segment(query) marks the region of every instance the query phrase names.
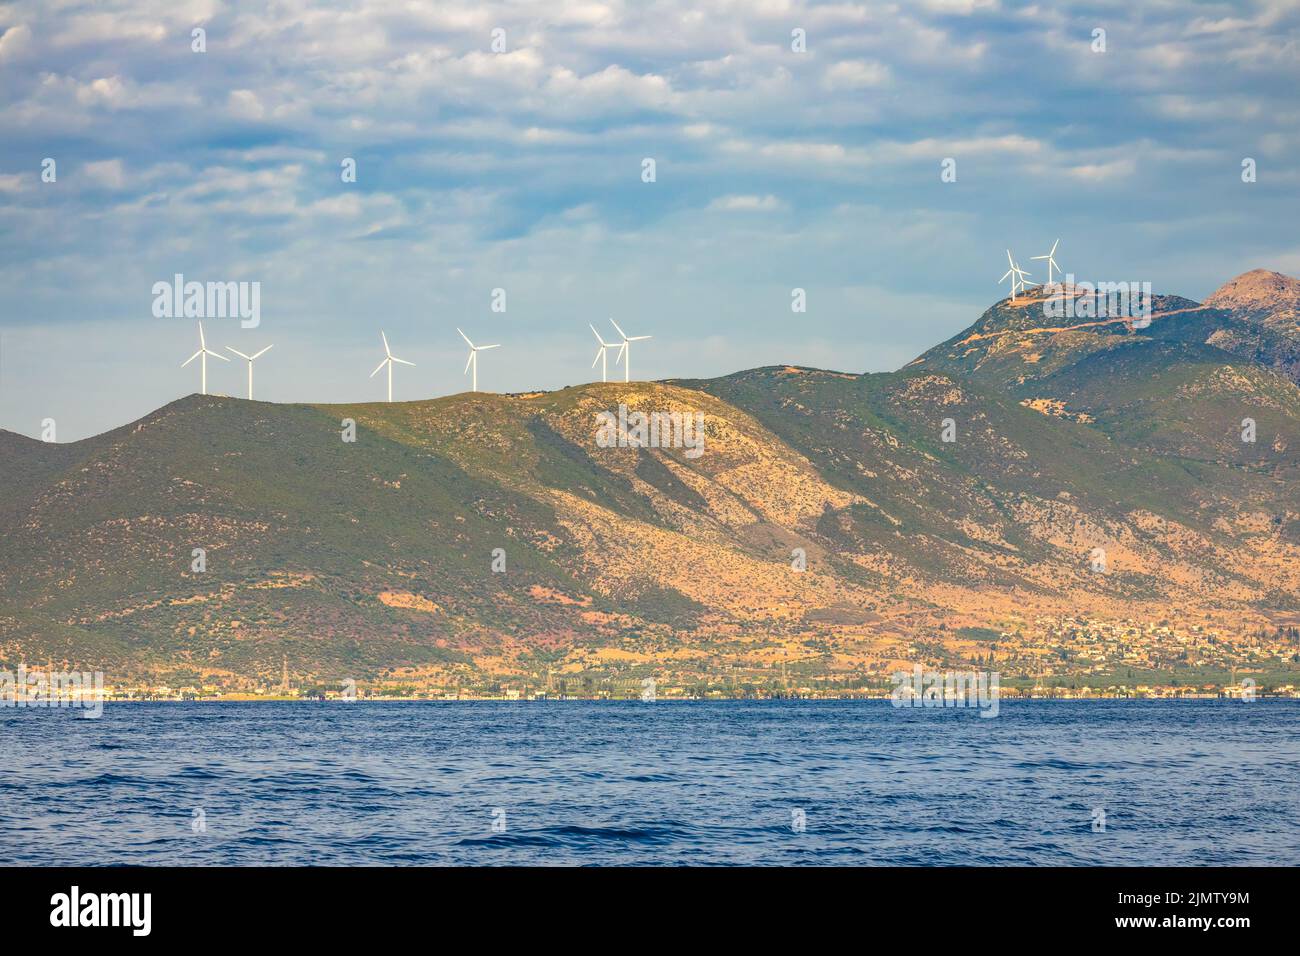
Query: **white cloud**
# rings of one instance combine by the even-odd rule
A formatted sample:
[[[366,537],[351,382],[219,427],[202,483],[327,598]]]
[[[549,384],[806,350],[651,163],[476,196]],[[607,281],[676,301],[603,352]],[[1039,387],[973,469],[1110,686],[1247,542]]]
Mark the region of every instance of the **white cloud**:
[[[717,198],[709,204],[709,209],[724,211],[773,211],[782,207],[781,202],[772,194],[765,195],[730,195]]]
[[[56,47],[66,47],[92,43],[99,44],[137,41],[159,43],[169,35],[167,24],[154,19],[143,19],[132,16],[129,11],[119,10],[110,13],[76,14],[59,18],[52,45]]]
[[[1071,177],[1078,180],[1096,183],[1105,182],[1132,176],[1138,167],[1135,160],[1131,156],[1104,162],[1084,164],[1067,167],[1064,172]]]
[[[831,90],[855,90],[879,87],[888,83],[891,75],[889,69],[883,64],[858,60],[838,62],[827,70],[823,82],[825,88]]]
[[[228,99],[228,109],[231,115],[240,119],[253,120],[262,120],[265,116],[266,110],[257,94],[250,89],[237,89],[230,92]]]
[[[761,146],[757,151],[761,156],[786,162],[837,165],[849,161],[852,157],[849,150],[840,144],[828,143],[777,142]]]
[[[0,37],[0,63],[16,60],[30,46],[31,30],[25,24],[18,24],[9,28]]]
[[[997,10],[999,6],[998,0],[921,0],[921,5],[926,9],[934,12],[946,14],[971,15],[980,11],[990,11]]]
[[[126,182],[121,158],[86,163],[82,168],[83,174],[93,183],[102,187],[115,190],[123,188]]]

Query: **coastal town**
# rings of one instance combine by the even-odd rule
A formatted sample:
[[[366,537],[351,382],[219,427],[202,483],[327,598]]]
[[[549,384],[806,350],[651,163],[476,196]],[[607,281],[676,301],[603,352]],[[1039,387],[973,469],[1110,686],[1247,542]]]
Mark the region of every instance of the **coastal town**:
[[[768,636],[760,638],[715,635],[686,654],[628,643],[626,647],[579,646],[531,670],[520,660],[485,659],[448,667],[402,668],[355,678],[296,672],[285,655],[273,677],[253,678],[219,671],[182,670],[103,681],[103,698],[110,701],[319,700],[513,700],[888,699],[897,674],[919,666],[928,672],[979,672],[997,674],[1003,698],[1099,699],[1300,697],[1300,628],[1290,623],[1247,631],[1229,630],[1212,622],[1179,624],[1168,621],[1096,620],[1074,616],[1051,616],[1001,630],[985,627],[919,629],[914,634]],[[59,673],[64,665],[50,660],[43,668],[22,663],[28,673]]]

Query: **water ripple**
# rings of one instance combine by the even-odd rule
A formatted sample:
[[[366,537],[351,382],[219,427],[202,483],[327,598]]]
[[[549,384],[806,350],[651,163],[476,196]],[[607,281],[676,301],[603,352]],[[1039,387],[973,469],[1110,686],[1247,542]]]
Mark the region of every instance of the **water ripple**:
[[[0,856],[15,864],[360,865],[460,864],[1101,865],[1292,863],[1300,853],[1300,701],[1005,702],[995,721],[971,713],[899,711],[882,702],[767,702],[552,703],[234,704],[109,704],[102,720],[70,722],[41,710],[0,710]]]

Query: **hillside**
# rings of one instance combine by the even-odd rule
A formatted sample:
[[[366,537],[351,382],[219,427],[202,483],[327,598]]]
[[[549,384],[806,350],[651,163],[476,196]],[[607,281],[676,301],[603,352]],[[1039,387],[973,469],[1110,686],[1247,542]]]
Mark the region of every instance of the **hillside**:
[[[1276,318],[1252,281],[1219,299],[1225,309],[1158,295],[1149,328],[1122,321],[1048,322],[1039,295],[994,305],[974,325],[896,373],[866,375],[774,366],[710,380],[593,384],[528,395],[463,394],[425,402],[290,406],[192,395],[116,431],[61,447],[0,432],[5,498],[0,508],[0,665],[51,660],[125,676],[228,683],[277,680],[283,659],[301,680],[386,677],[443,686],[655,675],[685,683],[719,677],[762,684],[790,664],[807,679],[856,680],[910,660],[995,661],[1009,673],[1041,670],[1044,653],[1061,669],[1096,669],[1080,643],[1114,630],[1121,650],[1149,665],[1204,657],[1217,664],[1286,659],[1292,647],[1271,642],[1279,627],[1300,619],[1300,505],[1295,488],[1300,391],[1271,364],[1219,347],[1225,334],[1247,335]],[[627,409],[704,416],[703,450],[600,446],[597,413]],[[1256,421],[1256,442],[1240,440],[1245,417]],[[356,442],[342,440],[343,420],[356,420]],[[206,549],[206,569],[192,570],[194,548]]]

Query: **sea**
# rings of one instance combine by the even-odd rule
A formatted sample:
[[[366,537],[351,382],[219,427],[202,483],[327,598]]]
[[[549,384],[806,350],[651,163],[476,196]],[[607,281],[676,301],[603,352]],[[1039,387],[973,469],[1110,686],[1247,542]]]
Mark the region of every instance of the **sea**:
[[[1137,865],[1293,865],[1300,861],[1300,700],[1004,700],[992,720],[970,710],[894,708],[889,701],[670,701],[107,703],[99,720],[73,710],[0,708],[0,862],[23,865],[800,865],[804,866]]]

